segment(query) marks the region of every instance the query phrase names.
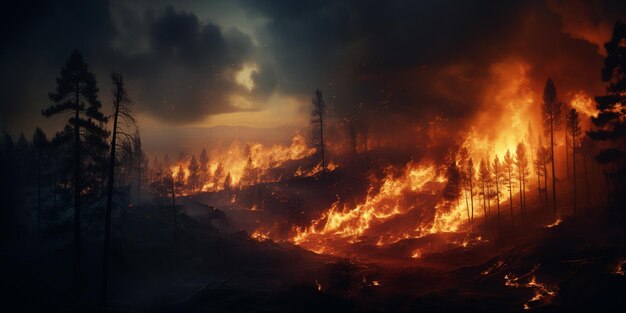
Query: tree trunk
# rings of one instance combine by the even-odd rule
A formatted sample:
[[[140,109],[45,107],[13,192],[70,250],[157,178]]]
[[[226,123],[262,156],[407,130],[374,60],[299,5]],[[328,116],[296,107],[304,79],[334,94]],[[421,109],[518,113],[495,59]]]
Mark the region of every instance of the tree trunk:
[[[569,144],[568,137],[568,133],[569,132],[565,131],[565,145],[566,145],[565,149],[566,167],[567,178],[569,179],[571,177],[570,172],[569,157],[568,153],[570,145]]]
[[[586,199],[587,209],[591,208],[590,207],[590,200],[589,183],[588,179],[587,160],[587,156],[583,154],[583,158],[584,164],[583,163],[584,169],[585,188],[586,190]]]
[[[520,219],[523,223],[524,218],[523,213],[523,182],[521,174],[520,174],[518,178],[519,183],[520,197]],[[521,173],[521,169],[518,168],[518,169]]]
[[[114,188],[116,145],[117,125],[119,108],[121,100],[118,93],[118,97],[115,101],[115,107],[113,128],[111,146],[109,167],[108,174],[107,199],[105,217],[105,230],[103,250],[102,271],[100,297],[100,305],[104,307],[107,305],[108,287],[108,268],[110,249],[111,225],[112,203]]]
[[[326,166],[324,146],[324,140],[323,121],[323,107],[320,103],[320,111],[319,115],[320,121],[320,144],[321,148],[322,168],[322,174],[326,174]]]
[[[572,135],[572,151],[573,149],[572,158],[572,169],[573,189],[573,204],[574,216],[578,215],[577,214],[577,210],[576,195],[577,192],[576,187],[577,187],[576,182],[576,150],[575,152],[576,147],[575,143],[575,139]]]
[[[42,161],[41,160],[41,148],[39,148],[37,152],[37,232],[39,236],[41,233],[41,165]]]
[[[470,192],[471,210],[471,221],[473,224],[474,217],[474,213],[473,190],[473,182],[471,177],[470,179]]]
[[[509,189],[509,193],[510,199],[509,197],[510,208],[511,226],[515,225],[514,224],[513,208],[512,203],[512,176],[511,169],[509,166],[508,171],[508,177]]]
[[[546,162],[543,162],[543,188],[545,188],[546,189],[543,195],[546,199],[546,209],[549,209],[550,207],[550,201],[548,195],[548,164],[547,166]]]
[[[74,246],[74,282],[73,286],[74,290],[74,294],[77,301],[80,300],[82,288],[81,287],[81,244],[80,197],[80,137],[79,122],[80,112],[79,108],[80,104],[79,93],[79,85],[77,82],[76,86],[75,97],[75,106],[76,105],[74,117],[75,118],[74,125]]]
[[[485,221],[487,221],[487,216],[486,199],[485,188],[485,184],[483,181],[482,186],[482,190],[483,204],[483,208]]]
[[[466,206],[468,218],[468,222],[469,221],[471,220],[470,215],[470,211],[468,199],[467,192],[466,188],[464,188],[464,193],[466,202]]]
[[[556,186],[555,166],[554,149],[554,117],[555,116],[551,115],[550,122],[550,129],[551,151],[551,160],[552,182],[552,188],[553,204],[553,208],[555,219],[557,215],[557,209]]]
[[[496,197],[497,205],[498,223],[498,227],[502,226],[501,225],[501,218],[500,207],[499,188],[499,184],[497,174],[496,176]]]

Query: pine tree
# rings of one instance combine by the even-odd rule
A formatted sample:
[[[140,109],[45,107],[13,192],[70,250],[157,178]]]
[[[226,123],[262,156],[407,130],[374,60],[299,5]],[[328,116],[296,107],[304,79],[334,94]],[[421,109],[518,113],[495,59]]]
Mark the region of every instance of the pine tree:
[[[487,200],[488,196],[487,189],[487,185],[490,178],[489,168],[488,170],[487,164],[484,159],[481,159],[481,161],[479,164],[479,177],[481,184],[482,191],[481,193],[483,201],[483,209],[484,213],[485,221],[487,220]]]
[[[623,208],[626,201],[626,158],[626,108],[626,62],[626,24],[620,21],[615,24],[611,40],[604,45],[607,54],[602,71],[602,81],[607,83],[606,94],[595,98],[597,108],[600,113],[595,117],[591,117],[596,129],[587,133],[592,140],[603,142],[603,147],[596,157],[596,161],[603,166],[609,200],[615,201],[615,207]]]
[[[223,163],[219,163],[216,168],[213,175],[213,186],[215,191],[221,190],[220,189],[221,185],[224,179],[224,168],[222,164]]]
[[[73,165],[74,225],[74,292],[77,298],[80,298],[81,286],[81,264],[82,260],[81,225],[81,193],[84,187],[81,175],[83,169],[82,162],[85,157],[83,153],[83,146],[88,144],[97,145],[102,142],[98,139],[106,138],[108,132],[101,128],[101,124],[106,123],[107,119],[100,111],[101,104],[97,97],[98,89],[95,77],[89,70],[80,53],[75,49],[66,64],[61,70],[60,76],[56,80],[56,91],[49,94],[49,99],[55,103],[41,112],[47,118],[55,115],[71,113],[72,117],[68,120],[64,134],[68,136],[72,134]]]
[[[526,179],[528,175],[528,162],[527,158],[525,145],[521,142],[517,144],[516,152],[515,163],[517,170],[519,186],[520,186],[520,212],[522,219],[525,215],[526,210],[524,201],[525,193],[525,185]]]
[[[576,199],[577,191],[576,186],[576,153],[577,141],[578,137],[581,133],[580,120],[578,112],[573,108],[569,110],[566,118],[567,132],[569,133],[572,140],[572,155],[573,177],[573,205],[574,215],[577,216],[577,206]]]
[[[49,142],[44,132],[38,127],[37,127],[33,136],[32,142],[36,152],[36,158],[37,166],[36,170],[37,182],[37,229],[38,233],[41,233],[41,222],[42,200],[42,174],[44,163],[44,159],[48,150]]]
[[[505,170],[506,176],[507,188],[509,192],[510,215],[511,221],[511,225],[513,226],[514,217],[513,212],[513,206],[512,193],[513,185],[512,187],[513,177],[513,171],[514,161],[512,156],[511,155],[509,150],[507,150],[503,160],[503,166]]]
[[[103,249],[102,276],[101,280],[100,301],[100,305],[104,307],[107,305],[108,291],[108,266],[110,250],[111,221],[115,180],[117,137],[118,133],[122,133],[120,129],[120,125],[122,120],[129,122],[134,124],[134,118],[130,106],[131,102],[126,89],[123,78],[120,73],[112,73],[111,78],[113,86],[113,125],[110,155],[110,161],[108,169],[108,175],[107,198],[105,214],[105,229]]]
[[[324,141],[324,131],[325,109],[325,104],[321,90],[316,90],[314,97],[312,100],[313,108],[311,115],[311,122],[313,126],[313,138],[317,140],[314,141],[314,145],[317,149],[317,152],[320,154],[322,166],[322,174],[325,174],[326,170],[325,148]]]
[[[493,168],[495,187],[495,191],[497,206],[498,224],[500,227],[501,223],[501,219],[500,198],[500,185],[503,178],[502,175],[502,167],[499,159],[497,155],[496,155],[494,159],[492,168]]]
[[[192,157],[188,166],[189,175],[188,176],[188,185],[192,195],[195,195],[200,183],[200,168],[195,156],[196,155],[192,155]]]
[[[544,90],[542,110],[543,115],[544,127],[545,132],[550,136],[550,154],[552,178],[552,193],[554,214],[556,217],[557,211],[556,180],[555,169],[554,146],[555,148],[554,133],[560,129],[561,121],[561,112],[562,102],[558,101],[556,88],[552,80],[548,78]]]
[[[467,176],[469,187],[470,192],[471,212],[471,221],[473,224],[474,216],[474,205],[473,198],[474,200],[473,194],[474,186],[473,184],[475,176],[475,169],[474,167],[472,158],[470,157],[467,164]]]
[[[200,183],[203,187],[209,183],[210,177],[209,158],[207,152],[205,148],[203,148],[199,156],[199,163],[200,179]]]

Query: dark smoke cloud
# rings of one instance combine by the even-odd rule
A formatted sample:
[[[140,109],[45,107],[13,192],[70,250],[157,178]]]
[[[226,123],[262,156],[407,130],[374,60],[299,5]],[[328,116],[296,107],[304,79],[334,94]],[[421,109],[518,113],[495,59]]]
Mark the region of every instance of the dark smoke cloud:
[[[123,2],[63,0],[54,2],[42,1],[27,4],[13,3],[4,12],[0,58],[3,100],[0,113],[0,124],[27,124],[47,102],[46,92],[52,89],[57,72],[73,48],[80,49],[98,74],[104,95],[108,92],[106,77],[112,68],[126,75],[139,111],[151,115],[164,122],[183,125],[218,113],[263,109],[262,105],[273,92],[295,97],[307,103],[314,89],[320,88],[338,113],[348,115],[391,116],[395,128],[399,118],[409,125],[429,120],[435,114],[454,119],[459,127],[487,105],[482,100],[494,78],[490,70],[493,64],[517,60],[528,65],[531,87],[539,93],[547,77],[553,77],[562,96],[580,89],[594,95],[602,91],[598,73],[603,63],[597,49],[606,27],[625,15],[623,1],[462,1],[413,1],[403,0],[381,1],[273,1],[241,0],[220,6],[200,1],[168,2],[129,1]],[[245,65],[254,63],[258,69],[251,75],[256,87],[251,92],[233,81],[233,75]],[[248,17],[239,27],[226,26],[214,22],[235,11]],[[233,95],[245,100],[244,105],[232,100]]]

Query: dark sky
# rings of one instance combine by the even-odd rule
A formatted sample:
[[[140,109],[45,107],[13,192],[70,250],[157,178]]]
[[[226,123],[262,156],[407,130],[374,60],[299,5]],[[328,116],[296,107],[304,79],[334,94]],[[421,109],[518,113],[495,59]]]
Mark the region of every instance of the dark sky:
[[[608,39],[615,19],[626,19],[626,1],[491,1],[441,0],[341,1],[242,0],[222,1],[159,1],[138,0],[122,1],[46,0],[40,1],[11,1],[2,7],[0,55],[0,128],[30,134],[37,124],[53,132],[62,120],[45,120],[38,112],[50,103],[46,94],[53,89],[55,77],[73,49],[79,49],[97,76],[104,106],[108,111],[110,87],[107,75],[114,69],[125,76],[140,119],[147,126],[182,127],[224,124],[266,127],[307,123],[310,95],[319,87],[339,112],[351,112],[356,109],[384,104],[392,114],[414,117],[436,114],[462,119],[480,111],[482,95],[494,79],[492,65],[519,62],[527,65],[532,88],[540,88],[549,75],[565,93],[580,90],[593,94],[602,91],[599,76],[603,56],[602,43]]]

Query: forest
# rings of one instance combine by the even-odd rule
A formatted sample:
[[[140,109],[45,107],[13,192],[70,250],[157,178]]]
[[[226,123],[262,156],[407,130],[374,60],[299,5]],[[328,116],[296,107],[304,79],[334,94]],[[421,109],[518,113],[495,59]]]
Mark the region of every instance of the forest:
[[[436,101],[429,95],[412,96],[404,84],[429,84],[407,73],[398,78],[357,76],[364,87],[360,94],[375,100],[348,105],[341,83],[306,86],[306,97],[299,101],[305,122],[293,127],[238,128],[229,125],[192,129],[183,137],[155,135],[155,130],[171,127],[145,112],[146,96],[132,67],[109,66],[104,76],[89,65],[94,55],[70,48],[56,68],[51,90],[27,90],[47,97],[27,114],[44,124],[23,132],[8,131],[5,125],[24,124],[17,115],[0,120],[0,170],[2,302],[8,312],[516,312],[526,310],[545,312],[615,312],[626,307],[626,24],[619,20],[610,25],[610,39],[602,44],[601,68],[589,68],[589,80],[602,87],[602,94],[560,85],[561,74],[539,76],[522,58],[508,57],[486,66],[487,79],[469,75],[464,66],[450,66],[437,75],[446,82],[460,80],[465,92],[454,96],[481,103],[462,119],[463,106],[437,110],[422,104]],[[243,79],[237,89],[214,80],[222,88],[255,92],[263,68],[259,65]],[[170,52],[177,58],[192,58],[183,44]],[[226,41],[243,36],[216,27]],[[155,22],[156,27],[171,31],[181,25]],[[180,19],[194,24],[193,14],[181,12]],[[173,117],[184,105],[167,104]],[[400,88],[379,87],[381,78]],[[209,24],[200,31],[200,38],[211,35]],[[163,16],[180,14],[168,6]],[[372,60],[362,71],[381,66]],[[150,92],[166,92],[157,83]],[[485,86],[482,92],[470,91],[475,85]]]

